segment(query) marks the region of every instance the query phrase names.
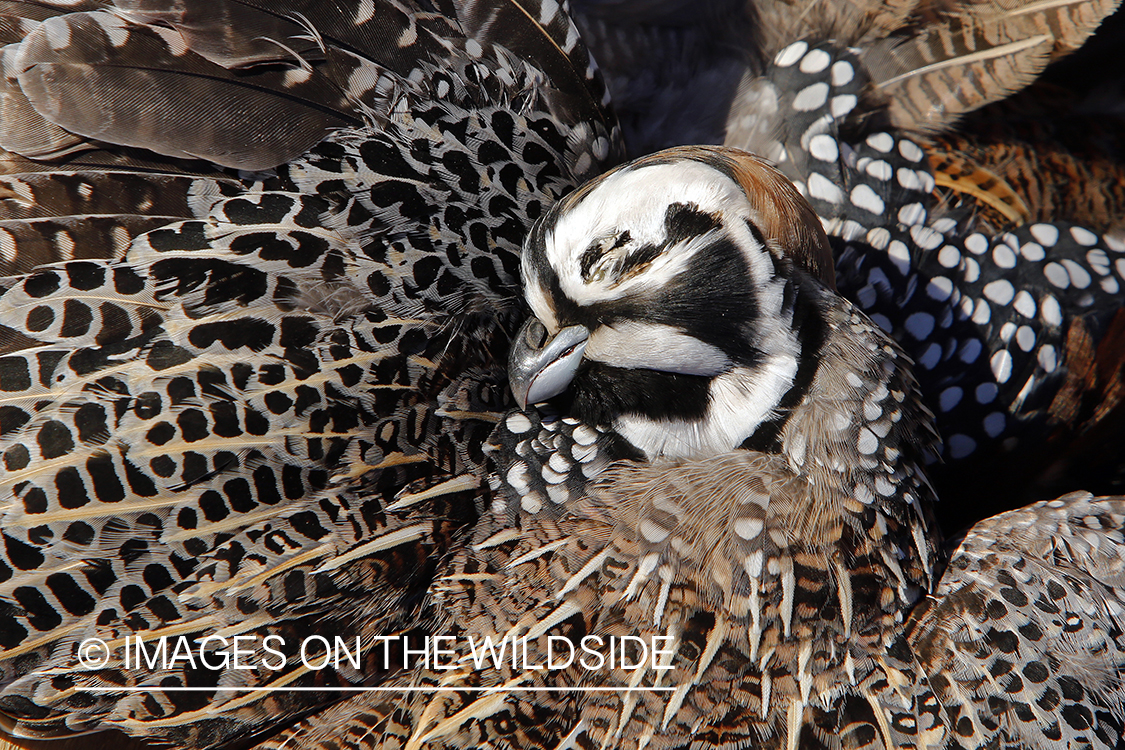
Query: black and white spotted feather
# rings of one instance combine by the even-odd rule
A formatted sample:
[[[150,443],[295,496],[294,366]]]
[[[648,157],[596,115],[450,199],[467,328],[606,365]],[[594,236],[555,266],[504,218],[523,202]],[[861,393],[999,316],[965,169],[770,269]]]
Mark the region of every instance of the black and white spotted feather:
[[[492,501],[432,589],[436,631],[452,637],[443,667],[417,661],[388,676],[387,685],[423,689],[403,696],[363,694],[303,720],[262,747],[574,747],[963,748],[1118,747],[1122,731],[1123,500],[1078,493],[984,520],[947,545],[940,545],[923,464],[934,436],[907,358],[877,325],[833,292],[793,236],[780,236],[763,206],[788,199],[780,181],[772,194],[750,190],[746,172],[769,169],[744,154],[696,147],[644,157],[566,196],[532,231],[524,248],[525,295],[535,315],[513,344],[511,375],[517,399],[550,403],[504,416],[490,439]],[[661,442],[635,426],[648,420],[674,433],[681,419],[706,432],[718,412],[739,409],[738,387],[774,410],[728,446]],[[591,636],[663,640],[667,654],[639,669],[558,661],[558,644]],[[795,356],[809,367],[780,396],[770,387],[775,361],[738,358],[764,331],[792,326],[802,337]],[[635,396],[655,376],[683,375],[707,362],[720,371],[705,376],[707,398],[686,378],[664,377],[658,400]],[[517,648],[518,657],[481,658],[483,638]],[[742,306],[727,308],[721,290],[741,284],[752,278]],[[705,320],[721,331],[734,320],[737,335],[709,338]],[[671,204],[630,189],[630,175]],[[788,291],[777,309],[771,291],[783,283]],[[747,206],[731,196],[744,187]],[[676,415],[660,411],[679,399]]]
[[[1120,458],[1099,447],[1105,440],[1115,443],[1122,434],[1121,377],[1125,250],[1117,241],[1064,221],[1026,225],[996,234],[966,211],[948,210],[936,190],[935,173],[923,143],[883,125],[865,108],[864,94],[870,83],[861,58],[830,45],[800,41],[781,51],[766,72],[789,135],[769,153],[807,196],[833,241],[839,289],[903,345],[915,362],[918,382],[944,440],[944,466],[932,469],[943,496],[974,499],[941,504],[943,521],[954,529],[983,517],[973,507],[988,507],[987,514],[1088,486],[1106,493],[1120,491]],[[1006,505],[994,506],[997,497],[1009,497]]]
[[[943,371],[997,403],[982,417],[942,411],[938,425],[955,427],[943,450],[955,465],[971,430],[987,452],[1005,446],[994,413],[1007,425],[1036,408],[1028,393],[1003,389],[1017,361],[1050,362],[1049,334],[1030,347],[1015,320],[1027,307],[1004,272],[1026,245],[984,235],[937,209],[925,150],[896,132],[848,121],[865,92],[864,67],[829,46],[802,42],[781,52],[772,67],[791,136],[770,154],[798,183],[851,266],[839,268],[839,285],[874,313],[874,324],[826,291],[831,278],[818,275],[822,305],[797,316],[808,260],[772,260],[774,277],[788,278],[787,305],[771,307],[764,277],[754,277],[752,300],[729,310],[722,290],[739,275],[719,237],[728,224],[693,203],[701,193],[656,169],[695,159],[730,177],[735,171],[704,148],[659,155],[637,162],[635,183],[608,176],[564,199],[532,234],[525,249],[525,294],[542,325],[524,328],[535,367],[513,360],[517,398],[552,397],[562,415],[509,414],[493,435],[496,498],[431,593],[440,611],[437,629],[459,640],[452,673],[417,666],[390,677],[389,685],[435,687],[431,695],[357,697],[293,726],[266,747],[311,746],[460,747],[1010,747],[1079,746],[1117,748],[1122,732],[1121,499],[1075,494],[987,519],[940,549],[924,471],[927,415],[905,359],[879,329],[894,333],[928,371],[961,353],[959,341],[929,368],[934,334],[957,320],[933,310],[947,283],[920,284],[916,267],[938,261],[944,247],[994,261],[950,282],[1015,312],[977,333],[963,350],[988,365],[980,372],[949,361]],[[750,391],[777,410],[723,450],[706,441],[663,440],[686,423],[705,431],[723,408],[741,408],[706,367],[722,361],[704,343],[760,374],[764,359],[739,360],[737,336],[720,336],[733,317],[755,333],[778,326],[799,332],[798,359],[818,364],[787,382],[784,398],[768,389]],[[467,635],[527,638],[527,664],[545,663],[544,637],[594,634],[670,638],[673,670],[481,668],[465,645]],[[1064,298],[1031,285],[1048,311],[1037,327],[1056,327],[1052,295],[1069,326],[1095,325],[1116,292],[1096,237],[1079,228],[1046,224],[1026,229],[1038,244],[1055,229],[1056,262],[1077,292]],[[944,496],[973,512],[1019,503],[1016,488]],[[1058,380],[1041,379],[1026,388],[1040,399],[1066,391]],[[755,239],[766,256],[788,245],[759,226]],[[1060,289],[1062,277],[1042,266],[1047,283]],[[826,319],[833,321],[819,344],[812,333]],[[894,287],[890,272],[917,279]],[[1095,276],[1104,296],[1090,296]],[[595,200],[599,187],[616,198]]]
[[[915,1],[837,3],[773,0],[691,2],[684,0],[581,0],[573,4],[577,23],[606,75],[633,156],[674,145],[724,143],[762,154],[787,124],[774,107],[775,97],[796,90],[774,89],[768,62],[796,40],[829,41],[854,50],[870,78],[865,94],[865,113],[876,113],[898,128],[927,132],[947,131],[965,114],[1017,92],[1035,80],[1050,63],[1079,48],[1120,3],[1115,0],[1070,0],[1058,3],[1016,2],[949,2],[939,5]]]
[[[263,730],[333,699],[330,693],[161,692],[158,687],[334,686],[365,679],[364,670],[312,674],[294,658],[286,670],[200,669],[181,662],[164,671],[121,667],[127,636],[279,635],[295,649],[311,633],[367,638],[413,625],[436,561],[478,511],[482,444],[508,403],[502,354],[519,317],[516,295],[518,249],[527,228],[556,198],[609,165],[621,149],[596,73],[565,11],[555,4],[451,3],[438,8],[407,3],[122,3],[30,5],[5,56],[9,132],[3,246],[10,276],[0,283],[2,514],[0,704],[15,734],[40,737],[115,725],[128,732],[194,746],[215,746]],[[110,643],[113,662],[101,670],[78,667],[75,648],[90,636]],[[87,686],[131,688],[90,694]]]

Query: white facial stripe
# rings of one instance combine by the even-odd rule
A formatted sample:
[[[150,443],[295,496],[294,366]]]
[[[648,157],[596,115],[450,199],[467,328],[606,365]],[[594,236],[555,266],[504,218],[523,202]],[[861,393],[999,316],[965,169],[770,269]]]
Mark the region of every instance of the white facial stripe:
[[[751,277],[758,286],[765,286],[774,275],[775,271],[770,251],[759,243],[744,221],[732,222],[728,229],[730,237],[742,251],[747,260]]]
[[[670,326],[629,320],[616,322],[610,326],[599,327],[591,334],[585,353],[586,358],[625,368],[642,368],[693,375],[712,376],[724,371],[730,366],[730,361],[721,350]]]
[[[524,274],[523,279],[525,297],[534,315],[548,330],[552,334],[557,333],[561,327],[554,312],[554,308],[549,302],[549,296],[537,278]]]
[[[746,215],[748,205],[741,187],[727,176],[705,164],[686,160],[670,164],[658,164],[620,171],[606,178],[586,196],[562,215],[545,239],[547,261],[558,272],[562,292],[580,305],[619,298],[644,285],[659,286],[683,270],[693,254],[713,242],[714,237],[699,237],[669,248],[641,273],[614,287],[595,281],[587,283],[581,279],[580,258],[593,241],[614,239],[623,231],[629,231],[631,247],[650,245],[659,247],[667,241],[665,219],[668,206],[677,203],[695,204],[701,212],[725,216]]]
[[[717,378],[711,388],[712,400],[705,424],[731,449],[740,444],[756,430],[762,423],[775,416],[775,410],[784,395],[792,386],[798,370],[798,360],[795,353],[783,352],[770,356],[753,370],[744,369]]]

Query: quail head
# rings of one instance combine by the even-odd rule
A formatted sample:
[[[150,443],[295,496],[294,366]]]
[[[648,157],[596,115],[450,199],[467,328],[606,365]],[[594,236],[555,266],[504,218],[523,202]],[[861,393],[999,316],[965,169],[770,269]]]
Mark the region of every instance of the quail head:
[[[827,332],[823,319],[833,283],[833,267],[825,236],[815,215],[788,179],[757,158],[731,149],[692,147],[663,152],[614,171],[561,200],[534,228],[525,246],[522,271],[526,298],[534,314],[518,337],[510,355],[512,388],[522,406],[568,392],[566,412],[586,422],[610,425],[648,457],[701,457],[727,451],[779,429],[812,375]]]
[[[515,339],[510,360],[511,385],[520,405],[548,401],[547,407],[510,412],[493,433],[493,500],[431,590],[438,633],[449,634],[464,651],[453,672],[415,668],[392,678],[388,685],[442,686],[443,693],[361,697],[297,728],[276,743],[326,741],[345,713],[371,720],[411,748],[426,745],[547,747],[582,736],[596,745],[673,747],[694,737],[738,744],[754,737],[798,737],[806,717],[838,709],[843,685],[885,679],[886,669],[869,658],[900,636],[909,610],[932,586],[938,539],[929,519],[930,492],[919,467],[934,437],[901,352],[881,331],[833,291],[827,241],[814,214],[788,181],[764,162],[738,150],[690,146],[643,158],[597,178],[560,201],[535,224],[523,248],[524,295],[534,314]],[[546,633],[579,642],[583,636],[667,638],[673,655],[670,672],[572,667],[542,672],[521,663],[475,664],[469,640],[521,638],[528,659],[541,664]]]

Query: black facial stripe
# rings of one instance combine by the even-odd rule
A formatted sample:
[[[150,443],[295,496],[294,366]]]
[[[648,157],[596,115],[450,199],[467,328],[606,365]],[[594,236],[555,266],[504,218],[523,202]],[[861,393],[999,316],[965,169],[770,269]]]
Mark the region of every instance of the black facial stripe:
[[[563,411],[585,422],[593,424],[610,424],[614,418],[623,414],[639,414],[654,420],[700,420],[706,415],[710,399],[711,377],[638,369],[621,368],[594,361],[588,361],[583,364],[567,392],[558,397],[557,403]]]
[[[608,254],[628,244],[631,239],[631,233],[627,230],[615,237],[611,245],[604,240],[600,240],[590,245],[582,254],[580,261],[580,273],[583,281],[589,281],[594,265]],[[629,275],[626,271],[634,266],[642,267],[659,255],[659,249],[647,262],[637,258],[638,254],[645,255],[648,251],[650,246],[644,246],[625,257],[614,271],[618,280]]]
[[[605,237],[595,241],[583,252],[580,261],[580,273],[583,280],[588,282],[593,266],[607,254],[627,243],[630,238],[630,233],[626,231],[616,237],[611,246]]]
[[[704,212],[695,203],[683,203],[677,202],[668,206],[665,216],[666,246],[689,240],[721,227],[721,216]]]
[[[781,450],[780,433],[792,414],[792,410],[805,395],[819,367],[822,348],[828,334],[824,312],[817,301],[813,280],[803,272],[795,271],[786,285],[785,292],[786,307],[793,310],[792,327],[796,330],[800,349],[798,360],[798,369],[791,387],[781,398],[777,408],[778,416],[761,424],[740,446],[744,449],[775,453]]]
[[[759,243],[763,249],[767,248],[766,240],[764,235],[756,224],[749,219],[744,219],[748,229],[755,240],[755,241]]]
[[[595,243],[585,250],[580,259],[580,272],[581,276],[584,281],[588,280],[593,266],[606,254],[607,250],[603,243]]]

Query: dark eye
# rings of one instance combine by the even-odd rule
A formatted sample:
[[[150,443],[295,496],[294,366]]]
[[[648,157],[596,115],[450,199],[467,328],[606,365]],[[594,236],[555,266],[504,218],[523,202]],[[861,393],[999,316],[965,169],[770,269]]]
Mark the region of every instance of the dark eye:
[[[543,324],[536,319],[531,322],[526,328],[524,333],[526,344],[535,349],[540,349],[545,343],[547,339],[547,330]]]

